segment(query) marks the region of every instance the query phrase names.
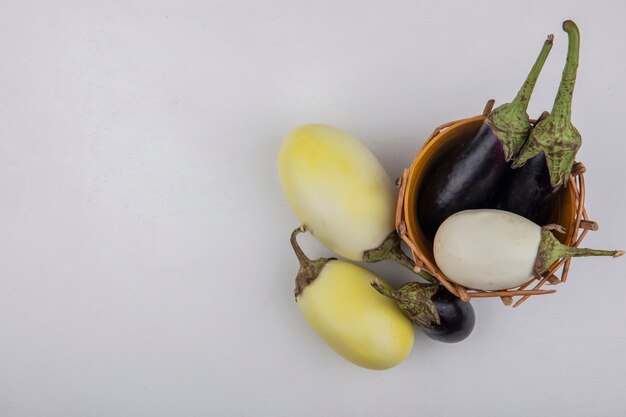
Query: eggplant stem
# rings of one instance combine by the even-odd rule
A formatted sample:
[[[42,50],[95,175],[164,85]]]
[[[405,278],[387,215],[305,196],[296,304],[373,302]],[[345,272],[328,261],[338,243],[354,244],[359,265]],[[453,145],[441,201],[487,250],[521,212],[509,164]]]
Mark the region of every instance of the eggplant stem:
[[[310,264],[311,260],[306,256],[297,242],[297,236],[298,234],[306,232],[306,225],[302,225],[297,228],[291,233],[290,242],[295,254],[299,261],[301,266],[304,266]]]
[[[576,80],[579,57],[580,36],[579,29],[573,21],[568,20],[563,23],[563,29],[568,35],[568,51],[566,61],[559,88],[553,107],[552,112],[555,118],[560,118],[566,120],[571,120],[571,104]]]
[[[422,270],[416,270],[416,266],[415,262],[411,259],[398,247],[398,251],[391,251],[390,253],[391,257],[390,258],[419,276],[425,280],[429,282],[435,284],[439,282],[433,276]]]
[[[401,240],[396,231],[392,231],[377,248],[371,249],[364,252],[362,261],[368,263],[373,263],[388,259],[393,260],[410,270],[424,279],[432,283],[437,283],[437,280],[429,274],[421,270],[417,270],[414,261],[403,252],[401,246]]]
[[[599,250],[587,248],[576,248],[570,247],[563,245],[562,257],[576,257],[599,256],[606,256],[617,257],[622,256],[624,252],[620,250]]]
[[[557,240],[549,229],[544,227],[541,231],[541,240],[535,264],[534,271],[534,275],[541,275],[555,262],[560,258],[596,256],[605,256],[618,257],[623,255],[625,251],[619,250],[600,250],[584,248],[571,247],[563,244]]]
[[[542,227],[544,230],[555,231],[558,233],[564,234],[566,231],[566,229],[562,226],[558,224],[550,224]]]
[[[553,44],[554,34],[549,34],[538,56],[525,81],[516,96],[512,102],[519,104],[524,111],[526,111],[534,88],[539,75],[546,61]]]
[[[410,282],[405,284],[397,290],[386,288],[377,277],[371,284],[379,293],[394,300],[401,312],[415,324],[421,327],[427,328],[431,328],[435,325],[441,325],[440,317],[436,307],[432,300],[432,296],[436,293],[439,288],[439,284],[427,284],[416,282]]]
[[[371,286],[375,289],[381,294],[389,298],[391,298],[395,300],[396,298],[393,292],[388,288],[382,285],[378,278],[376,278],[372,283],[371,281]]]
[[[564,186],[570,177],[576,154],[581,145],[582,139],[580,134],[571,122],[571,106],[579,59],[580,34],[576,24],[570,20],[563,22],[563,29],[568,35],[568,49],[566,61],[560,83],[551,113],[546,119],[536,124],[532,130],[528,139],[517,158],[512,165],[514,169],[522,166],[530,159],[543,152],[545,156],[550,178],[550,183],[553,188]]]
[[[527,113],[527,108],[537,80],[552,47],[553,41],[553,35],[549,35],[543,45],[542,49],[528,75],[513,101],[501,105],[494,109],[487,117],[486,122],[494,131],[501,142],[505,155],[506,162],[512,160],[523,146],[527,139],[531,129],[531,125]]]
[[[306,226],[302,225],[294,230],[291,234],[290,241],[293,249],[300,264],[299,270],[295,280],[295,285],[294,294],[297,300],[302,291],[316,279],[326,264],[328,262],[336,258],[321,258],[314,260],[309,259],[302,250],[297,241],[297,235],[306,231],[307,231]]]

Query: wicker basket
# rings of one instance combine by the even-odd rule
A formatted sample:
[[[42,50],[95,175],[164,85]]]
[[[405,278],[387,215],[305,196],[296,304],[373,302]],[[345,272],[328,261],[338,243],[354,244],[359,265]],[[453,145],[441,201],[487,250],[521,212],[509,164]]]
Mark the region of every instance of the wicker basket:
[[[397,183],[400,189],[396,213],[396,228],[403,241],[409,246],[417,266],[432,274],[453,294],[465,301],[475,298],[500,297],[505,305],[519,306],[532,295],[549,294],[556,291],[552,289],[542,289],[545,284],[555,285],[566,281],[570,265],[571,258],[561,259],[553,264],[543,275],[541,280],[533,279],[516,289],[493,291],[485,291],[467,288],[449,280],[435,264],[431,241],[424,236],[416,216],[416,204],[422,179],[432,164],[437,162],[437,157],[459,141],[471,139],[493,107],[494,101],[489,100],[482,115],[470,118],[447,123],[436,128],[417,155],[410,169],[405,169],[402,176]],[[563,226],[566,230],[565,234],[554,233],[561,242],[571,246],[579,246],[589,230],[597,230],[598,224],[589,220],[584,205],[585,195],[584,166],[579,162],[574,165],[568,187],[562,191],[552,216],[551,222]],[[514,304],[513,297],[519,297]],[[560,277],[556,276],[560,269]]]

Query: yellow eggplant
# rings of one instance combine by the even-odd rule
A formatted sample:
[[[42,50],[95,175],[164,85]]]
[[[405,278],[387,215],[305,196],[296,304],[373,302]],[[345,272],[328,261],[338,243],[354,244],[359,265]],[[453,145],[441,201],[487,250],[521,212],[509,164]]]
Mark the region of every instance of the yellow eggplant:
[[[296,299],[299,309],[316,333],[336,352],[349,361],[364,368],[379,370],[387,369],[399,364],[408,356],[413,346],[414,332],[412,323],[400,310],[394,301],[380,294],[370,286],[372,281],[377,280],[376,275],[364,268],[349,262],[324,258],[313,260],[308,259],[297,244],[296,235],[303,230],[299,228],[292,233],[291,242],[300,263],[300,270],[296,279]],[[381,285],[387,285],[378,279]]]
[[[415,263],[400,250],[400,240],[394,228],[395,200],[392,182],[381,164],[372,152],[352,135],[331,126],[319,124],[308,124],[293,130],[284,141],[278,154],[278,169],[282,187],[288,201],[298,218],[319,241],[339,255],[354,261],[375,262],[385,259],[393,259],[414,271]],[[433,280],[428,274],[420,272],[424,279]]]

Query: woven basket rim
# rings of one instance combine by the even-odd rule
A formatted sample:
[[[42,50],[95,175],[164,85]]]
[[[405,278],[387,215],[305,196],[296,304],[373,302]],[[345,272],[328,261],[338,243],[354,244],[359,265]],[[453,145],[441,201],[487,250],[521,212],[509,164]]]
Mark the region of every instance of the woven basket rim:
[[[433,268],[428,258],[411,238],[407,226],[404,207],[408,193],[407,189],[411,168],[404,169],[402,176],[396,181],[399,191],[396,209],[395,227],[400,237],[407,245],[418,268],[423,269],[432,275],[453,294],[465,301],[476,298],[500,297],[504,305],[518,307],[531,296],[549,294],[557,291],[553,289],[542,289],[545,284],[556,285],[566,282],[570,267],[571,258],[561,258],[550,267],[540,278],[531,279],[523,285],[513,289],[493,291],[487,291],[468,288],[453,282],[442,273],[436,266]],[[582,163],[576,161],[571,173],[568,186],[573,194],[575,201],[575,213],[572,231],[568,231],[568,237],[567,244],[577,248],[590,230],[594,231],[598,229],[598,224],[590,220],[585,205],[585,185],[584,174],[586,170]],[[490,113],[495,101],[489,99],[481,115],[453,121],[438,126],[426,140],[417,154],[415,160],[422,153],[429,143],[450,127],[456,126],[461,123],[475,122],[485,117]],[[513,297],[519,297],[514,303]],[[556,276],[560,270],[560,277]]]

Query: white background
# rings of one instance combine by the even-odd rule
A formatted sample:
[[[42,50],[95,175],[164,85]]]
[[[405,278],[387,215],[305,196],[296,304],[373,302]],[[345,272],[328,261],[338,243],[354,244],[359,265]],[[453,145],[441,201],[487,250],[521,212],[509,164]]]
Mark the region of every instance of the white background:
[[[474,302],[478,322],[471,338],[457,345],[439,344],[417,332],[413,354],[397,368],[380,372],[361,369],[341,359],[318,339],[299,313],[292,292],[297,263],[288,244],[289,233],[298,223],[280,191],[274,158],[286,132],[305,122],[326,122],[352,132],[377,154],[393,178],[409,165],[426,136],[440,123],[480,113],[486,100],[509,101],[520,86],[548,33],[557,36],[528,112],[534,116],[551,107],[564,62],[567,39],[560,22],[569,17],[577,21],[582,33],[580,70],[573,105],[574,122],[585,139],[578,157],[588,166],[588,211],[602,228],[585,239],[587,247],[618,248],[626,246],[624,154],[626,150],[623,122],[626,105],[625,2],[535,1],[445,2],[227,1],[1,1],[0,6],[0,416],[153,416],[556,416],[623,415],[626,411],[626,279],[624,259],[575,259],[568,282],[553,296],[536,297],[515,311],[492,299]],[[396,285],[412,277],[395,265],[384,264],[370,267]],[[310,237],[301,240],[311,257],[330,254]]]

